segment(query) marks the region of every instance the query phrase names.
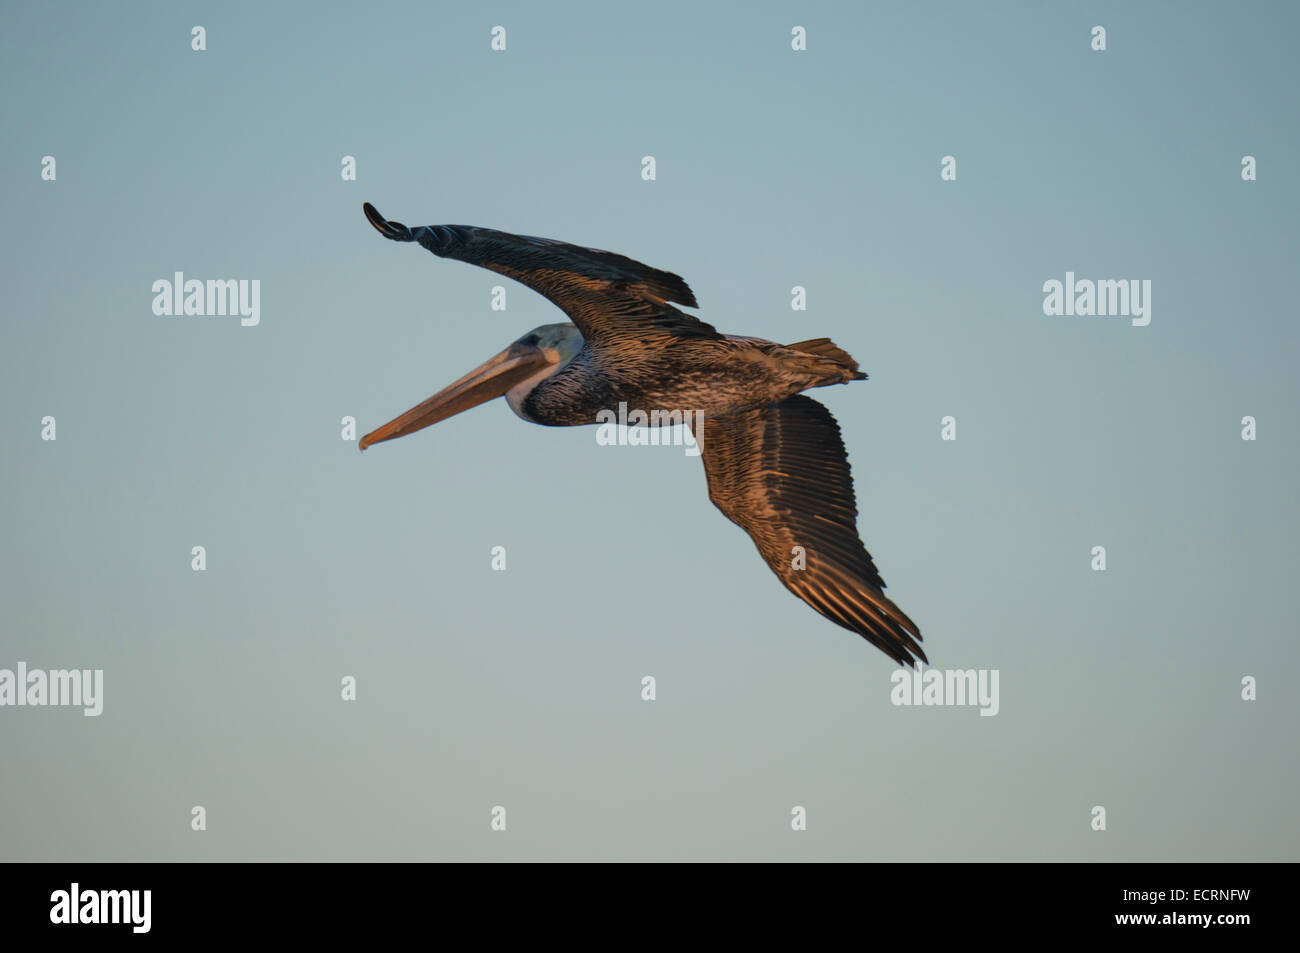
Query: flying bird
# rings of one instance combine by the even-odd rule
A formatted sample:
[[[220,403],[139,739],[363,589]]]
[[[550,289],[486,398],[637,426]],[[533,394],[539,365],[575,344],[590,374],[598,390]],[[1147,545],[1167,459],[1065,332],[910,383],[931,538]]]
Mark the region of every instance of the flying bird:
[[[710,498],[723,514],[749,534],[766,563],[789,590],[826,618],[864,638],[902,666],[925,660],[918,626],[883,592],[885,584],[858,535],[852,476],[838,425],[824,405],[801,393],[806,389],[866,379],[855,360],[825,337],[784,345],[757,338],[727,335],[670,304],[698,307],[693,292],[680,277],[617,254],[552,240],[463,225],[408,226],[385,218],[367,202],[365,216],[384,238],[419,244],[436,255],[484,267],[522,283],[555,303],[572,321],[539,326],[432,397],[363,437],[359,448],[410,434],[502,395],[524,421],[551,426],[596,424],[598,412],[625,405],[665,419],[691,421],[702,456]]]

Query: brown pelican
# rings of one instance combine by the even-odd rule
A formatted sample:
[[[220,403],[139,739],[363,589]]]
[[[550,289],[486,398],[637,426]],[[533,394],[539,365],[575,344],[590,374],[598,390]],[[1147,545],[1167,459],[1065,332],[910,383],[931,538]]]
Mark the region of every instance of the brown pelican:
[[[474,264],[507,276],[546,296],[573,320],[536,328],[440,392],[364,437],[359,448],[412,433],[501,395],[523,420],[554,427],[597,423],[597,412],[625,405],[693,423],[704,464],[710,498],[721,511],[750,535],[766,563],[789,590],[829,620],[860,635],[903,666],[926,660],[918,627],[883,592],[885,584],[858,535],[851,473],[837,423],[825,406],[800,393],[806,389],[866,379],[857,362],[825,337],[784,346],[757,338],[729,336],[668,303],[697,307],[693,293],[681,278],[617,254],[550,240],[461,225],[408,226],[387,219],[366,202],[366,218],[386,239],[418,243],[436,255]]]

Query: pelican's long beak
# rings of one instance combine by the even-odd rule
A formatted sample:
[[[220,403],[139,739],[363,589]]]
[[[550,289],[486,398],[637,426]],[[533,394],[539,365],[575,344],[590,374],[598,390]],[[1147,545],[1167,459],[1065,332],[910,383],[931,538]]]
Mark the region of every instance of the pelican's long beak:
[[[516,342],[435,395],[363,437],[359,444],[362,451],[373,444],[413,433],[504,394],[517,384],[536,374],[550,363],[541,347]]]

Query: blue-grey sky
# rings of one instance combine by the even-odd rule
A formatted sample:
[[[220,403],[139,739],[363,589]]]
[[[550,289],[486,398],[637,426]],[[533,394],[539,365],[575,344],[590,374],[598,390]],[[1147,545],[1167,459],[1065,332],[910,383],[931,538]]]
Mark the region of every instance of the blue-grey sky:
[[[464,4],[8,4],[0,31],[0,202],[6,286],[0,370],[5,449],[0,458],[0,667],[103,669],[103,711],[0,706],[0,857],[7,859],[417,859],[1298,860],[1297,820],[1297,441],[1296,221],[1296,7],[1290,3]],[[613,250],[684,276],[720,330],[789,341],[828,335],[860,361],[871,380],[815,392],[839,418],[857,482],[861,532],[896,600],[919,624],[934,668],[998,670],[1000,711],[891,705],[891,661],[786,593],[745,536],[708,501],[701,464],[677,447],[598,447],[594,428],[531,427],[499,401],[364,454],[339,436],[345,415],[371,431],[560,311],[513,283],[505,313],[489,308],[497,275],[381,240],[362,217],[363,200],[401,222],[478,224]],[[1080,278],[1150,280],[1152,321],[1043,314],[1044,281]],[[185,277],[260,281],[260,319],[154,315],[152,283]],[[792,286],[807,288],[807,310],[791,310]],[[940,181],[943,156],[956,157],[956,181]],[[1242,700],[1243,677],[1258,678],[1258,700]]]

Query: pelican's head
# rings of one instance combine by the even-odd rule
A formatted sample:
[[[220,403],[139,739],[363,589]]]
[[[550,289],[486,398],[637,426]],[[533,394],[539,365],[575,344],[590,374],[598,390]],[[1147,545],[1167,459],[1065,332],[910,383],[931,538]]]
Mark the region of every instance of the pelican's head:
[[[363,437],[359,444],[362,451],[372,444],[413,433],[504,394],[515,414],[528,419],[522,412],[522,401],[536,385],[565,366],[583,346],[583,337],[574,324],[559,323],[540,326],[525,334],[505,349],[432,397]]]

